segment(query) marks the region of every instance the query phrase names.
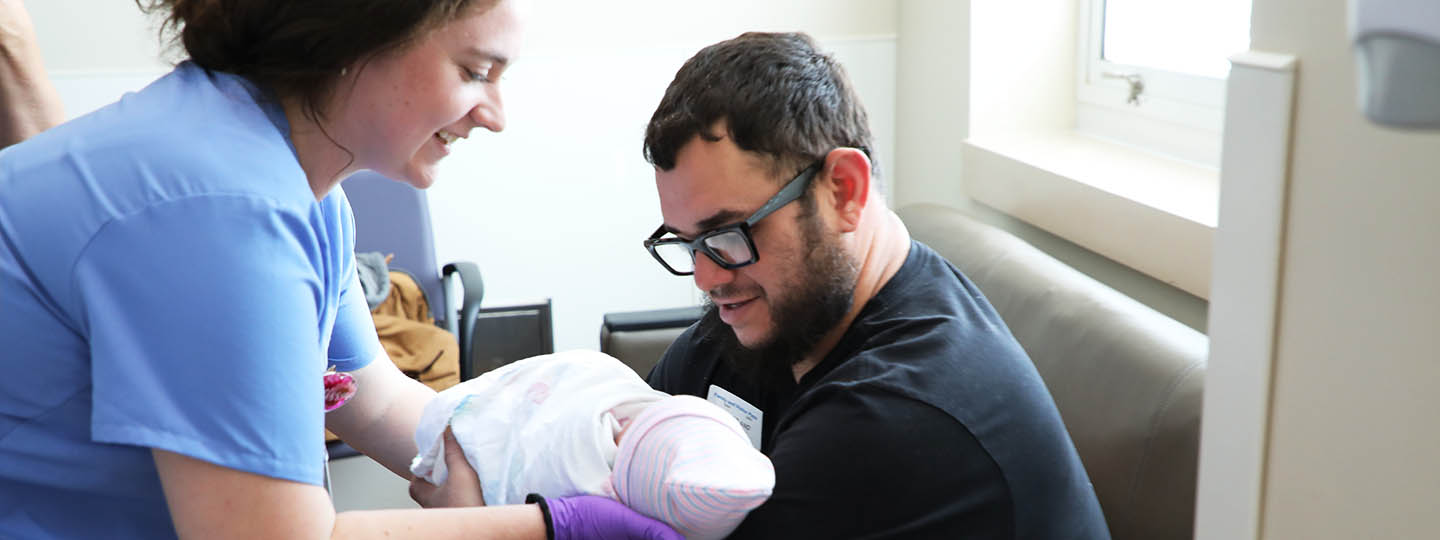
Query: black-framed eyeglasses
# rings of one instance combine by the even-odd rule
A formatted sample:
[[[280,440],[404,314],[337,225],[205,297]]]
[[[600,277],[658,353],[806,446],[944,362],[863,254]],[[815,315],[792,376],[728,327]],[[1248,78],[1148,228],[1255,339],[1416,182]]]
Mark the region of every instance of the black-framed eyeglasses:
[[[801,171],[776,194],[745,220],[706,232],[691,241],[676,237],[662,238],[668,231],[663,223],[643,244],[658,262],[673,274],[681,276],[693,275],[695,266],[695,252],[702,252],[723,269],[735,269],[755,263],[759,258],[750,230],[755,224],[777,210],[801,197],[806,191],[815,175],[823,165],[823,160]]]

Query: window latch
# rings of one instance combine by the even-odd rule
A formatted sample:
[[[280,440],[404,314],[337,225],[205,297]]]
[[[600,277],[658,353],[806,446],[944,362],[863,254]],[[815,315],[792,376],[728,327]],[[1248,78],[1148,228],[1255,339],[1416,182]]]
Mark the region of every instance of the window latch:
[[[1129,91],[1126,103],[1136,106],[1140,106],[1140,96],[1143,92],[1145,87],[1143,80],[1139,74],[1134,73],[1102,72],[1104,78],[1124,80],[1128,85]]]

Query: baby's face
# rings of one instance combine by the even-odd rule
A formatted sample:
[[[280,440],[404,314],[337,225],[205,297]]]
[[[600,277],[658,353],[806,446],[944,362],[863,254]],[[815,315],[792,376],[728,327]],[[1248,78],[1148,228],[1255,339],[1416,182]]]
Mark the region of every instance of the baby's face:
[[[611,414],[619,426],[619,428],[615,433],[614,437],[616,445],[618,446],[624,434],[633,422],[633,420],[641,415],[652,402],[642,402],[640,403],[626,403],[610,409]]]
[[[630,423],[628,420],[621,423],[621,429],[615,433],[615,442],[618,447],[624,435],[628,429],[631,422]]]

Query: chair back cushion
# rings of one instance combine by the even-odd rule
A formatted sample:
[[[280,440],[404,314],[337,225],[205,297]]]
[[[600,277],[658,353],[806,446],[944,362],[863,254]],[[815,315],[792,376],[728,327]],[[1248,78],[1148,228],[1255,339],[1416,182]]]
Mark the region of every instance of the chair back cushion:
[[[620,360],[643,377],[647,377],[654,365],[658,363],[672,342],[687,328],[703,315],[703,307],[688,307],[628,312],[614,312],[603,315],[600,339],[600,350]]]
[[[403,270],[411,274],[424,291],[434,319],[445,320],[441,277],[437,264],[428,200],[424,191],[368,170],[358,172],[341,183],[355,215],[356,252],[378,252],[395,255],[389,268]]]

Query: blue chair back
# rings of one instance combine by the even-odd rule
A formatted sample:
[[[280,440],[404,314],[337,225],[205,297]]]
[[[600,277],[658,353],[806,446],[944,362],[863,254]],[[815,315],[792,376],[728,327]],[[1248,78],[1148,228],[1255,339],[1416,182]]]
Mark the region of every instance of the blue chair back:
[[[433,240],[433,232],[426,193],[407,184],[393,180],[372,171],[361,171],[341,182],[355,216],[357,252],[378,252],[395,255],[389,267],[406,271],[412,274],[424,291],[433,317],[438,321],[445,321],[445,298]]]

